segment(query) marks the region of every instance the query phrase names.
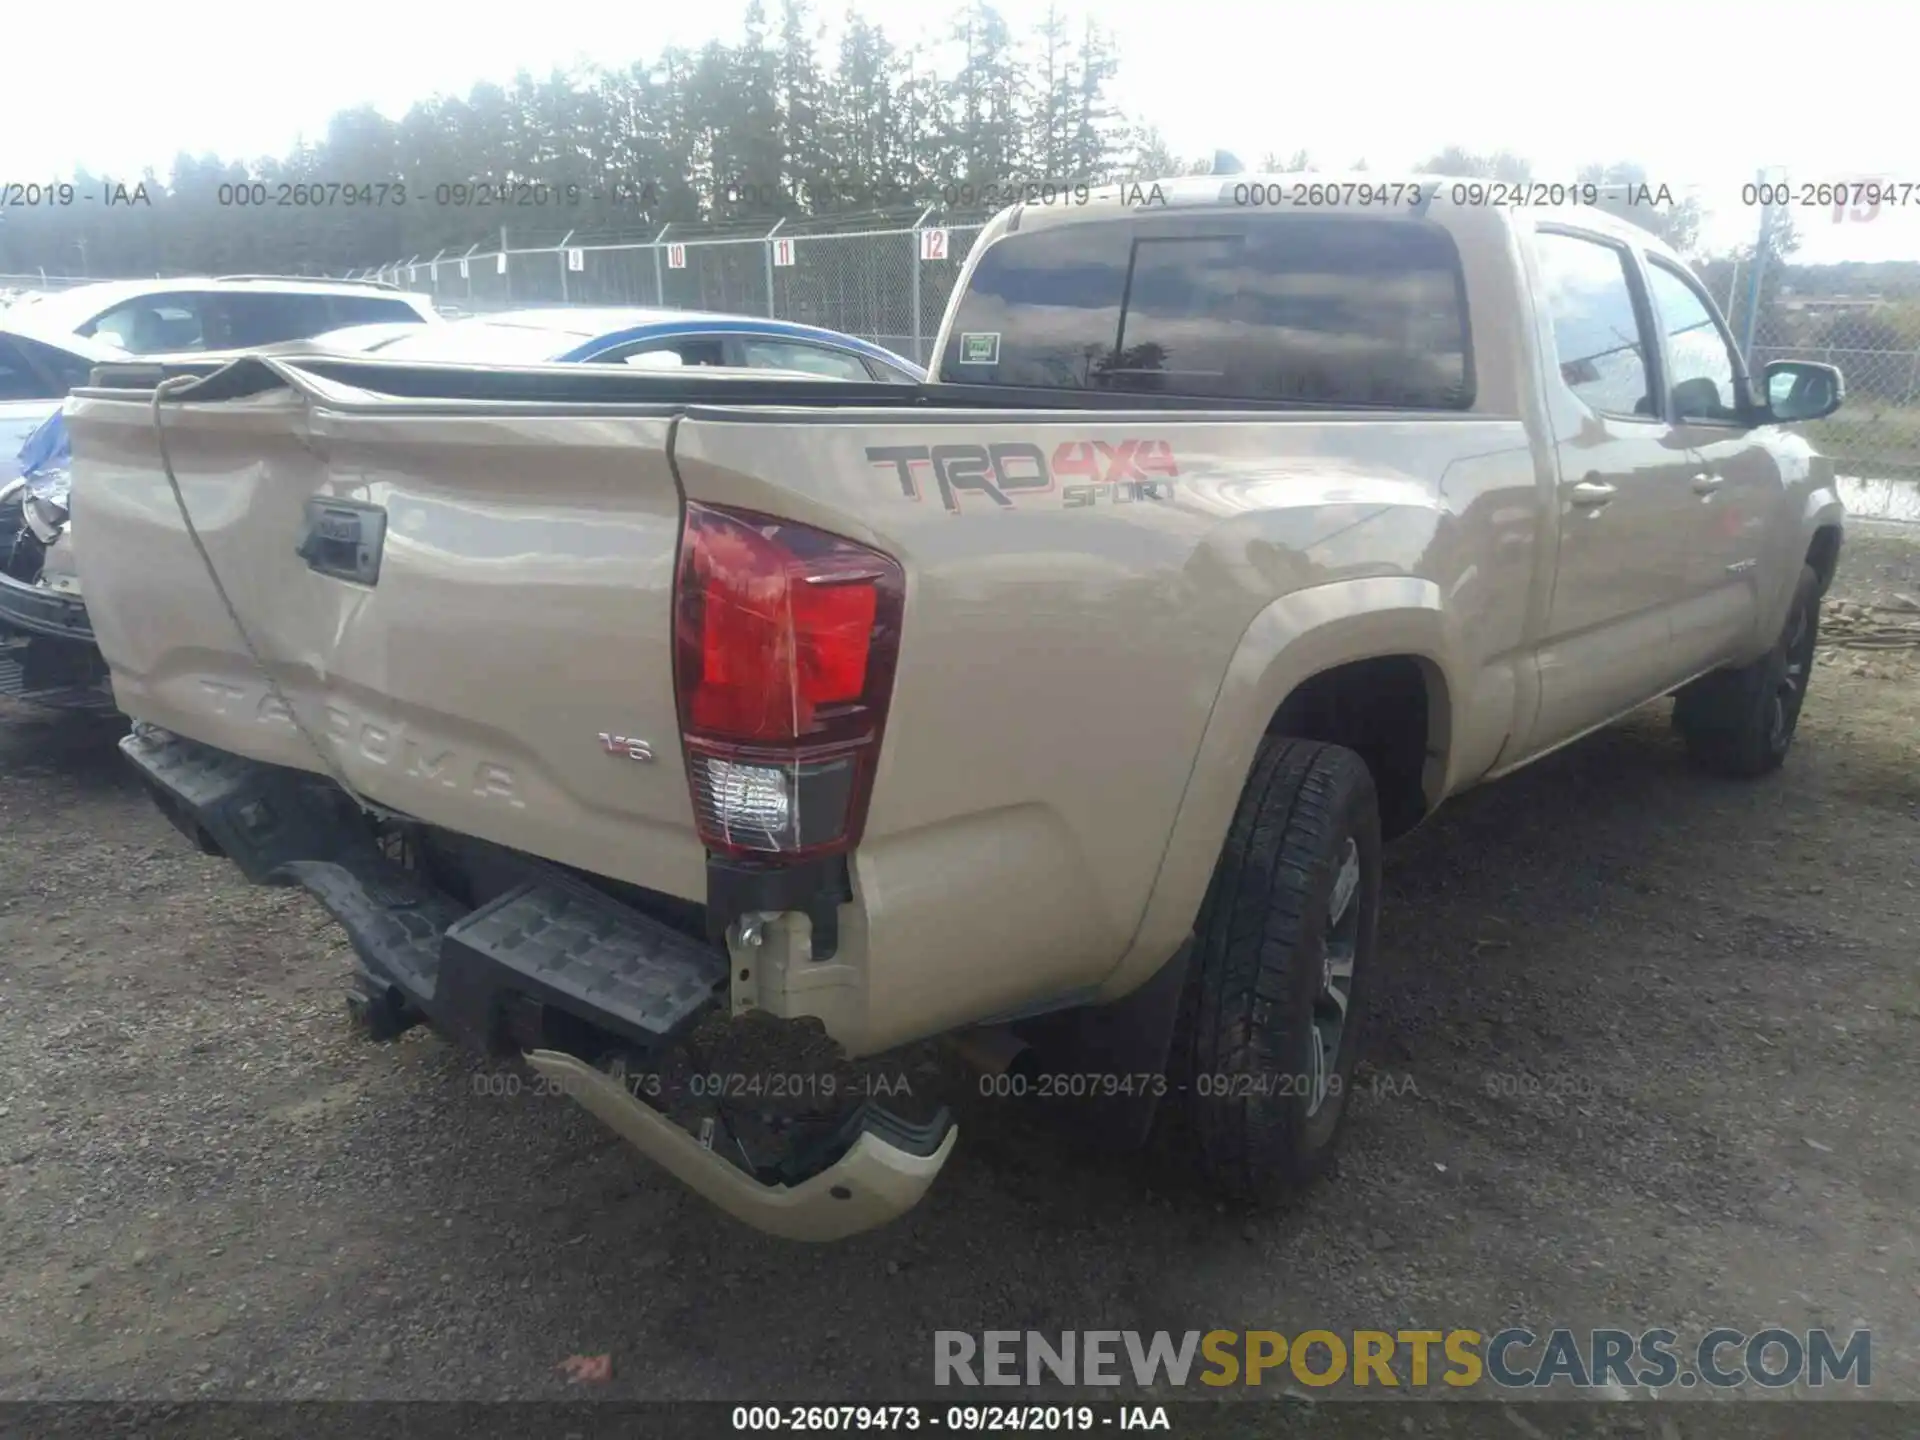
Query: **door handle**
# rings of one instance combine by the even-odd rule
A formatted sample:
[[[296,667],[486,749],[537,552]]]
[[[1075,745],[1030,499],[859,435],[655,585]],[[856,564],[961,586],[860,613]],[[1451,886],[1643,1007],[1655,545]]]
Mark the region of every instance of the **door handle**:
[[[1725,484],[1724,477],[1708,472],[1702,472],[1692,477],[1691,488],[1695,494],[1707,496],[1712,494]]]
[[[1574,506],[1585,508],[1599,507],[1609,503],[1617,494],[1617,487],[1607,483],[1593,480],[1582,480],[1571,487],[1570,499]]]

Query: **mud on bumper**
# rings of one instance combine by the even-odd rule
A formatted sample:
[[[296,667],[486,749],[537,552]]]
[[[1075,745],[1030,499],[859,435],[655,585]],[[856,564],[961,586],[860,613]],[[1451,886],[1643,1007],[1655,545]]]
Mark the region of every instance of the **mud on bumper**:
[[[354,1008],[375,1034],[394,1034],[418,1017],[472,1051],[521,1054],[546,1079],[687,1185],[748,1225],[791,1239],[832,1241],[883,1224],[918,1203],[950,1155],[958,1132],[944,1108],[923,1125],[909,1122],[865,1100],[771,1161],[737,1163],[714,1142],[711,1120],[699,1138],[628,1083],[627,1066],[654,1066],[724,1005],[730,976],[727,955],[555,868],[529,861],[528,877],[471,908],[390,857],[337,788],[306,774],[234,756],[141,724],[120,743],[167,817],[208,853],[224,854],[254,883],[301,884],[343,926],[359,959]]]

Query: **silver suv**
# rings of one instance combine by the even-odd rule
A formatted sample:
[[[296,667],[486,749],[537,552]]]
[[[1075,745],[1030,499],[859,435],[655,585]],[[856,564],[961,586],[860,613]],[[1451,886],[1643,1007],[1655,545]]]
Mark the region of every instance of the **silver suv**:
[[[103,342],[133,354],[241,349],[299,339],[348,326],[383,323],[441,323],[428,297],[376,282],[265,276],[227,276],[98,282],[20,303],[9,315],[43,335],[70,334]]]

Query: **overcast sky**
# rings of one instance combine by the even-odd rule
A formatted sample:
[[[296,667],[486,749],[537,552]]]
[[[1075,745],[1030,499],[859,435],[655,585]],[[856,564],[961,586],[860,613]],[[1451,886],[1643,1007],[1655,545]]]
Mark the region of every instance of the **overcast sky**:
[[[1920,185],[1920,141],[1910,81],[1899,79],[1911,33],[1896,0],[1833,0],[1795,8],[1714,0],[1587,3],[1349,0],[1309,8],[1276,0],[1102,0],[1088,8],[1117,42],[1121,68],[1111,93],[1132,118],[1158,125],[1178,154],[1233,149],[1251,164],[1263,151],[1306,148],[1321,169],[1365,158],[1375,170],[1408,166],[1447,144],[1527,155],[1538,179],[1569,178],[1585,160],[1636,159],[1656,182],[1700,189],[1714,215],[1706,238],[1716,247],[1749,239],[1757,217],[1741,209],[1739,189],[1764,164],[1802,181],[1888,176]],[[150,164],[164,174],[178,150],[242,159],[284,152],[300,134],[319,135],[335,110],[367,102],[396,117],[418,98],[591,58],[608,66],[655,55],[666,45],[737,39],[746,0],[563,0],[551,5],[502,0],[466,5],[325,0],[295,8],[201,0],[189,6],[106,4],[88,10],[90,34],[75,36],[75,10],[31,3],[10,7],[4,25],[9,61],[0,134],[0,182],[27,182],[85,167],[133,176]],[[1836,224],[1829,209],[1799,212],[1803,260],[1920,258],[1920,189],[1904,212]],[[854,7],[902,41],[948,28],[953,7],[919,0],[862,0]],[[1000,11],[1021,32],[1046,8],[1046,0],[1001,0]],[[826,60],[843,5],[816,5],[827,31]]]

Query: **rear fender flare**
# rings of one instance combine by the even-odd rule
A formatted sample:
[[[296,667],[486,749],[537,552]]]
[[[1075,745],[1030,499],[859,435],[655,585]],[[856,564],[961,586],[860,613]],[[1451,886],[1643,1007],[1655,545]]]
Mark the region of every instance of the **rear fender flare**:
[[[1392,655],[1411,655],[1426,667],[1441,696],[1430,718],[1427,791],[1432,800],[1447,792],[1459,686],[1454,683],[1457,642],[1437,584],[1411,576],[1385,576],[1339,581],[1298,591],[1271,602],[1250,624],[1228,664],[1206,726],[1140,923],[1126,953],[1098,990],[1101,998],[1118,998],[1145,982],[1191,933],[1236,806],[1266,729],[1288,695],[1311,676],[1350,662]]]

